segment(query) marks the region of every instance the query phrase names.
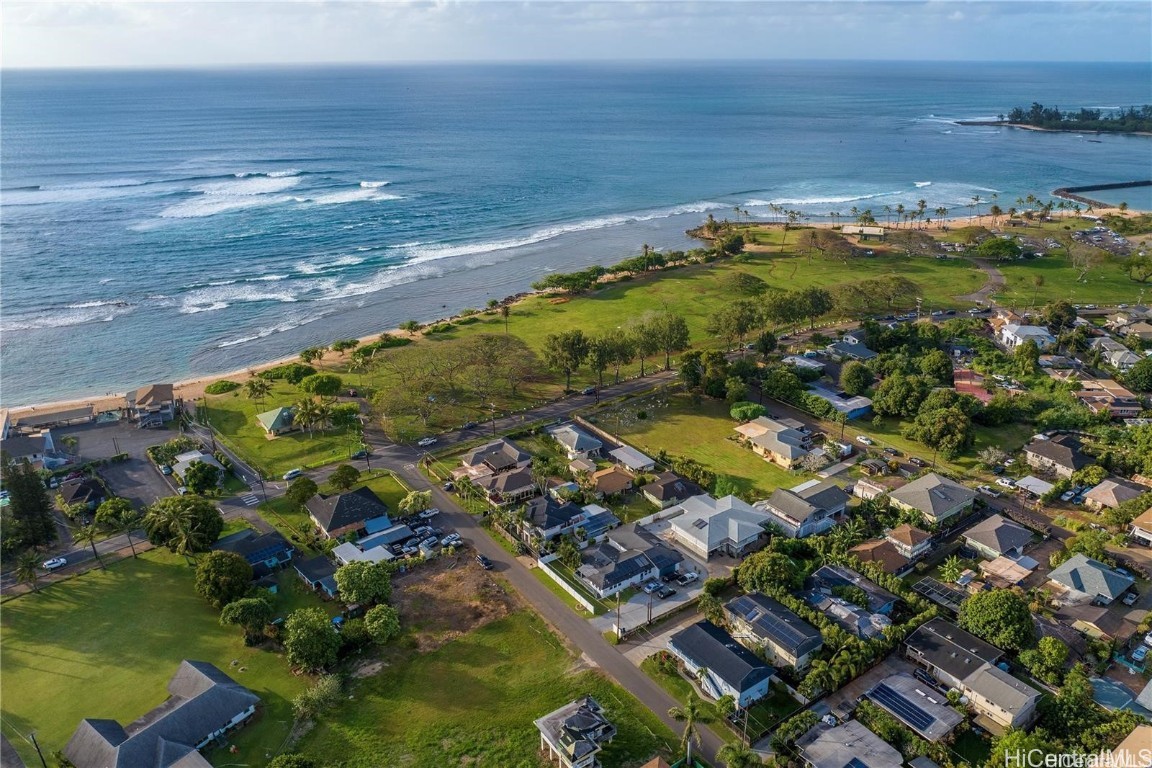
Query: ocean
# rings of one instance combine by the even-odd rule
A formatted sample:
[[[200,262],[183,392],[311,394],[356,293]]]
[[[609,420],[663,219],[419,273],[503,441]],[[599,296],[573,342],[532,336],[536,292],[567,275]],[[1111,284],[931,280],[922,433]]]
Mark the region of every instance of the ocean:
[[[176,71],[4,71],[0,91],[0,397],[6,407],[92,395],[255,364],[333,340],[381,331],[408,319],[430,320],[526,289],[544,274],[635,256],[645,243],[664,250],[693,247],[683,232],[708,215],[733,218],[738,208],[765,219],[776,204],[817,217],[869,208],[882,220],[884,205],[948,207],[951,215],[967,215],[973,196],[1008,207],[1031,193],[1046,198],[1054,187],[1149,178],[1152,138],[1081,135],[955,125],[957,119],[986,118],[1035,101],[1067,108],[1124,106],[1151,102],[1152,65],[1141,64],[1042,64],[757,62],[753,63],[448,65]],[[1121,194],[1132,207],[1152,209],[1148,188]]]

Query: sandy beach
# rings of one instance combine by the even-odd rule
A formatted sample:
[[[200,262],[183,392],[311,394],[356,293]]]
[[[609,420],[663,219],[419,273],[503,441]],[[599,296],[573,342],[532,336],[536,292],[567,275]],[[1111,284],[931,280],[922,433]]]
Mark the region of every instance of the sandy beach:
[[[174,395],[187,402],[195,401],[204,396],[206,387],[218,380],[230,380],[241,384],[254,375],[274,366],[299,361],[298,356],[292,355],[231,371],[205,374],[174,382]],[[32,412],[52,412],[91,406],[95,413],[118,410],[124,406],[126,390],[118,392],[111,392],[103,396],[89,397],[45,402],[30,406],[22,406],[9,409],[10,418]],[[989,213],[978,216],[953,217],[926,227],[917,227],[921,232],[940,233],[943,227],[974,226],[994,227],[993,218]],[[359,337],[361,344],[377,341],[383,333],[406,337],[406,332],[398,329],[389,329]],[[344,359],[339,353],[327,352],[319,363],[334,362]],[[832,228],[841,225],[830,222],[807,222],[804,227]],[[1095,209],[1095,216],[1122,212],[1117,208]],[[456,315],[449,315],[430,324],[451,320]],[[137,386],[141,387],[160,382],[141,381]],[[997,222],[1002,222],[1006,217],[1000,216]],[[1127,213],[1137,213],[1131,209]]]

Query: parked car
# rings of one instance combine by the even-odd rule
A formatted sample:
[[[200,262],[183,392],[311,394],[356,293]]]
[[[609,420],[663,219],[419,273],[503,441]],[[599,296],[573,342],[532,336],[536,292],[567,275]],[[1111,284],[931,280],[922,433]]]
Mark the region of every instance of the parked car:
[[[666,599],[677,593],[677,590],[671,587],[662,587],[656,594],[658,598],[662,599]]]
[[[366,459],[369,454],[367,450],[361,450],[352,454],[349,458],[353,460]]]
[[[460,429],[463,430],[473,429],[477,426],[477,422],[473,421],[467,421],[461,425]]]
[[[426,520],[430,519],[440,514],[440,510],[437,508],[429,508],[418,513],[418,517],[421,519]]]
[[[180,496],[186,495],[189,493],[189,489],[185,486],[179,486],[176,490]]]
[[[700,576],[695,572],[689,572],[682,575],[677,579],[677,583],[683,586],[690,584],[697,580]]]
[[[462,540],[459,534],[454,532],[445,536],[440,540],[440,544],[442,547],[455,546],[459,546]]]
[[[888,447],[883,449],[882,453],[890,457],[899,457],[903,454],[898,450],[892,447]]]
[[[917,467],[924,467],[929,464],[925,461],[917,457],[910,457],[908,462]]]
[[[586,387],[580,391],[580,395],[592,395],[596,394],[597,388],[595,387]]]
[[[56,557],[45,561],[41,564],[43,568],[50,571],[56,570],[67,565],[67,561],[66,558],[60,557]]]
[[[290,481],[301,476],[303,474],[303,470],[299,468],[295,468],[290,470],[283,475],[283,480]]]
[[[1131,652],[1130,657],[1133,662],[1138,663],[1142,663],[1148,655],[1149,649],[1147,646],[1141,645]]]
[[[994,475],[1002,475],[1006,471],[1004,466],[997,465],[991,468]]]
[[[1005,477],[998,477],[996,480],[996,484],[1006,488],[1014,488],[1016,485],[1015,481],[1011,478]]]
[[[874,441],[867,436],[863,435],[859,435],[855,438],[857,442],[866,445],[874,445]]]
[[[1072,500],[1076,495],[1077,492],[1074,490],[1070,490],[1063,493],[1060,497],[1061,501],[1068,502]]]
[[[1139,598],[1139,594],[1135,592],[1129,592],[1124,595],[1122,600],[1123,604],[1127,606],[1131,606],[1135,604]]]
[[[438,442],[437,438],[429,436],[422,439],[418,441],[417,445],[421,447],[426,447],[434,445]]]
[[[163,475],[168,476],[172,475],[173,471],[172,467],[168,465],[162,465],[158,468]]]
[[[443,490],[450,492],[455,490],[454,482],[450,481],[446,481],[442,486]]]
[[[428,537],[420,542],[420,547],[427,548],[431,548],[437,545],[439,540],[435,535],[433,535]]]
[[[645,593],[650,594],[654,593],[662,589],[662,586],[660,582],[656,580],[652,580],[642,584],[642,589]]]
[[[999,492],[986,485],[982,485],[977,487],[978,492],[990,497],[994,498],[998,498],[1002,495]]]
[[[493,564],[491,560],[482,554],[477,554],[476,557],[477,562],[486,570],[490,570],[493,568]]]

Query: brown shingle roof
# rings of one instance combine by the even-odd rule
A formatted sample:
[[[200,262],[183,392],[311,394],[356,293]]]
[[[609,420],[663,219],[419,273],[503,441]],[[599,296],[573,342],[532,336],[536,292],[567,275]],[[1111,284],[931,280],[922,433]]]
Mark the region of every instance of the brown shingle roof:
[[[931,538],[931,534],[908,524],[902,524],[894,528],[887,533],[888,537],[908,546],[912,547]]]
[[[855,556],[862,562],[877,562],[886,573],[892,574],[909,563],[908,559],[899,553],[891,542],[883,539],[878,539],[865,542],[850,549],[849,553]]]

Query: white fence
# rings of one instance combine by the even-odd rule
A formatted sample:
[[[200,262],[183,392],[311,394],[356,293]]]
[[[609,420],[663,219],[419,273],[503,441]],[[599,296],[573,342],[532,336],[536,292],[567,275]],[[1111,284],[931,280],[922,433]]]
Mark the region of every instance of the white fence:
[[[552,569],[548,564],[558,559],[558,555],[551,553],[541,558],[537,561],[539,567],[567,593],[581,605],[591,614],[595,615],[595,608],[592,603],[571,586],[566,580]]]

